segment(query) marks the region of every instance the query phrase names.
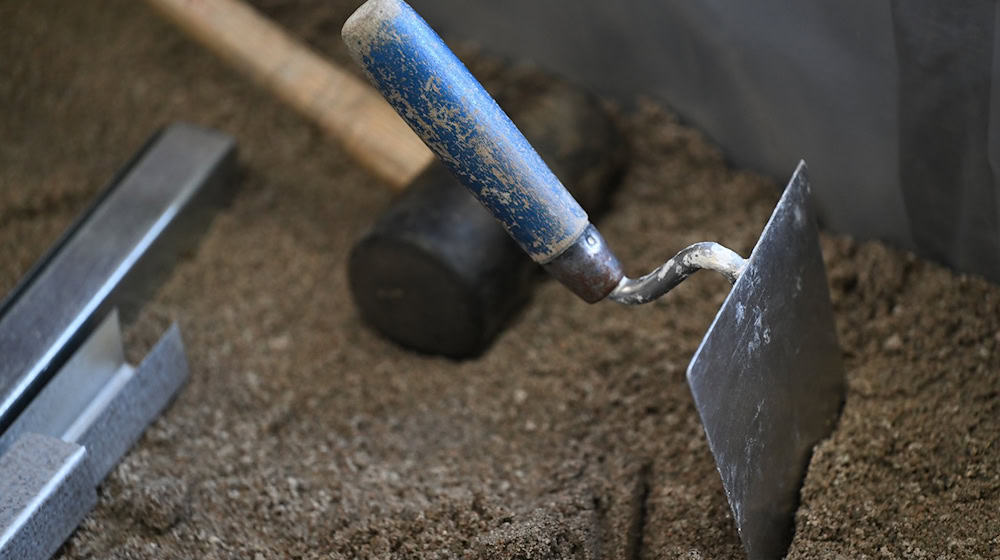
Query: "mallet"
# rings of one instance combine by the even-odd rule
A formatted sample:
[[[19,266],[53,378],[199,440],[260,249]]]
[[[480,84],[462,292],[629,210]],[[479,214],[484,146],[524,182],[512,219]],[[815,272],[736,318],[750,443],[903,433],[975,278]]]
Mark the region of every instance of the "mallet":
[[[528,299],[541,269],[524,254],[494,218],[442,164],[429,166],[382,214],[352,250],[348,270],[353,297],[364,319],[393,341],[418,351],[466,359],[486,349],[512,314]],[[524,101],[514,117],[558,176],[573,186],[573,193],[592,216],[602,211],[620,174],[625,155],[624,142],[612,120],[596,98],[559,81]]]
[[[536,267],[521,253],[499,225],[433,157],[429,151],[377,92],[342,68],[329,61],[240,0],[146,0],[151,5],[209,49],[244,72],[339,141],[343,149],[395,190],[404,190],[352,251],[349,270],[353,296],[363,317],[387,337],[412,349],[459,358],[470,357],[485,349],[508,318],[529,295]],[[598,212],[622,162],[622,141],[596,100],[562,84],[550,88],[518,117],[530,137],[591,213]]]

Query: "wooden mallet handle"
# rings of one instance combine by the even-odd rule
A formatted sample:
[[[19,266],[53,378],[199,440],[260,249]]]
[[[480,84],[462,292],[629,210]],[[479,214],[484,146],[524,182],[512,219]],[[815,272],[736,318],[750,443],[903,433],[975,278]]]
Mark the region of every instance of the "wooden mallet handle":
[[[149,3],[205,46],[226,60],[240,68],[337,139],[356,160],[398,190],[405,187],[433,160],[433,155],[380,95],[363,82],[320,56],[240,0],[148,0]]]

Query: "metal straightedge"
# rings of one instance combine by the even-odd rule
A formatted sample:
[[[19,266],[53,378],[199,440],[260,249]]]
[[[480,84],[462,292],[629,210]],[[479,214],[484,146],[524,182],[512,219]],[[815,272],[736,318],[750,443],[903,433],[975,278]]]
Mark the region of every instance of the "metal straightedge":
[[[173,324],[136,368],[125,362],[118,312],[130,319],[180,255],[190,248],[214,211],[226,200],[235,165],[235,141],[223,133],[186,124],[174,124],[157,133],[118,175],[92,205],[0,306],[0,559],[40,559],[52,556],[95,504],[97,486],[177,393],[189,373],[178,326]]]

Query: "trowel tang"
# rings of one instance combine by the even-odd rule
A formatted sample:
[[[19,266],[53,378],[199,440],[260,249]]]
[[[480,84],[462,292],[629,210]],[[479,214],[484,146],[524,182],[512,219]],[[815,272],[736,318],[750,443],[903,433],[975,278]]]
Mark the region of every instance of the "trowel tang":
[[[736,283],[689,367],[688,379],[747,554],[752,559],[779,558],[788,547],[799,488],[812,446],[832,429],[843,395],[843,376],[804,163],[800,163],[749,260],[713,242],[695,243],[652,272],[636,280],[624,276],[621,266],[585,213],[510,120],[428,25],[403,0],[370,0],[346,21],[342,35],[351,53],[386,99],[533,259],[589,303],[608,298],[627,304],[641,304],[658,298],[699,269],[713,269]]]

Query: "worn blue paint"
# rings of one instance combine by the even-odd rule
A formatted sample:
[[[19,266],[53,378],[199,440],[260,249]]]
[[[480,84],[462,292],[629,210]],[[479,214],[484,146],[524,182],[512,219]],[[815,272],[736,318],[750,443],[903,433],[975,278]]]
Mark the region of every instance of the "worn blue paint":
[[[577,239],[589,222],[586,214],[493,99],[420,16],[401,0],[370,0],[344,25],[344,39],[355,58],[363,67],[371,80],[396,110],[463,183],[504,225],[510,234],[534,260],[544,263],[557,256]]]

